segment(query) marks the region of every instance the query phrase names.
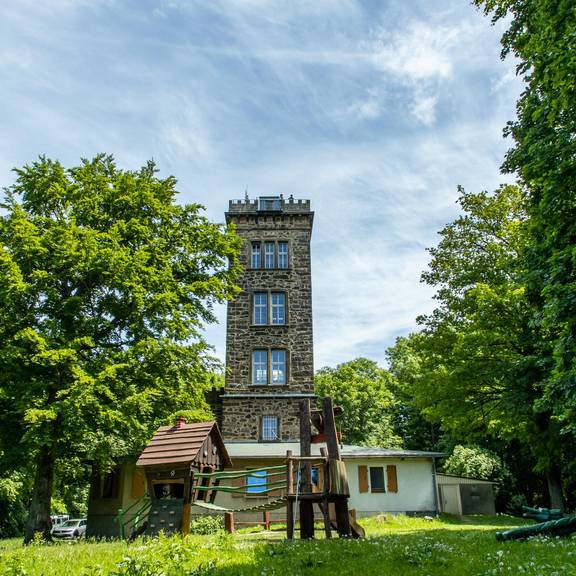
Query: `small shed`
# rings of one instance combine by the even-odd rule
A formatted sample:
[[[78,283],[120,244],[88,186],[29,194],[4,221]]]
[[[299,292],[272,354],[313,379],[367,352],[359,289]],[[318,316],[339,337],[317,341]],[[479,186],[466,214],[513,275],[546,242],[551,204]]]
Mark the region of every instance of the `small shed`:
[[[462,516],[478,514],[491,515],[495,514],[495,501],[494,486],[499,483],[487,480],[443,474],[438,473],[437,478],[438,492],[440,508],[441,512]]]
[[[231,462],[216,422],[194,423],[187,424],[184,419],[179,418],[173,426],[160,427],[137,461],[136,466],[144,469],[151,503],[146,534],[154,534],[162,530],[167,533],[178,531],[186,533],[189,526],[191,504],[196,496],[194,489],[195,485],[194,472],[213,472],[231,466]],[[209,497],[207,492],[201,492],[200,498]]]

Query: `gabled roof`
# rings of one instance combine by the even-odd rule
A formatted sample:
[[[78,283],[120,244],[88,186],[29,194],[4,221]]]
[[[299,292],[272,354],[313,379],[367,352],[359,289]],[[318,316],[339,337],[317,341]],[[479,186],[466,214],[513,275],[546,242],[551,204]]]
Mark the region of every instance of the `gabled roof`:
[[[136,464],[141,467],[180,464],[191,464],[199,454],[201,448],[208,436],[212,434],[215,443],[219,448],[225,466],[230,466],[231,462],[216,422],[190,423],[181,422],[175,425],[160,427],[152,439],[141,454]]]

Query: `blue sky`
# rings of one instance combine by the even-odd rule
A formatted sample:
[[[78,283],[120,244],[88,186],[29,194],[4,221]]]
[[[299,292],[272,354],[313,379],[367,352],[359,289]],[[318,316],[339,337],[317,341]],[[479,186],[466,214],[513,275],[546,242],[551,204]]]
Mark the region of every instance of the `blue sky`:
[[[433,310],[432,291],[418,280],[429,259],[425,248],[437,243],[437,231],[456,216],[457,184],[471,191],[491,190],[504,180],[498,170],[509,143],[502,139],[502,128],[514,115],[515,101],[521,89],[512,61],[499,61],[501,31],[465,0],[38,0],[2,2],[0,17],[0,187],[14,181],[10,170],[44,154],[70,165],[99,152],[113,153],[122,168],[135,169],[154,157],[162,174],[178,177],[181,202],[202,202],[209,218],[222,222],[229,198],[282,194],[311,199],[315,215],[313,270],[315,359],[317,368],[365,356],[384,364],[385,349],[398,337],[417,329],[415,317]],[[225,309],[217,309],[222,324],[208,328],[206,336],[223,358]]]

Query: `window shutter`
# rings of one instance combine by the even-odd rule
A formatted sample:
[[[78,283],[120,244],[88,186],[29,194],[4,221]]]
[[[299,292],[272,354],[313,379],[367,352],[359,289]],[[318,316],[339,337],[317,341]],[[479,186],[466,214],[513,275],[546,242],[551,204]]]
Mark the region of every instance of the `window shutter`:
[[[358,468],[358,474],[359,492],[362,493],[368,492],[369,488],[368,481],[368,468],[364,465],[359,465]]]
[[[387,465],[387,480],[388,492],[394,493],[398,493],[397,470],[395,465]]]
[[[132,498],[140,498],[146,494],[146,478],[143,470],[138,468],[134,470],[134,473],[132,479]]]

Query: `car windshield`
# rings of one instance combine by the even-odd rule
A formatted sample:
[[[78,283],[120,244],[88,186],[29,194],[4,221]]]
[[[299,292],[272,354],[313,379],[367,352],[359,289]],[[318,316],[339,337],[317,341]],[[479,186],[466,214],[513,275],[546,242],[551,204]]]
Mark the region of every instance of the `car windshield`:
[[[79,525],[80,521],[81,520],[68,520],[70,521],[66,521],[61,527],[66,528],[71,527],[75,527]]]

